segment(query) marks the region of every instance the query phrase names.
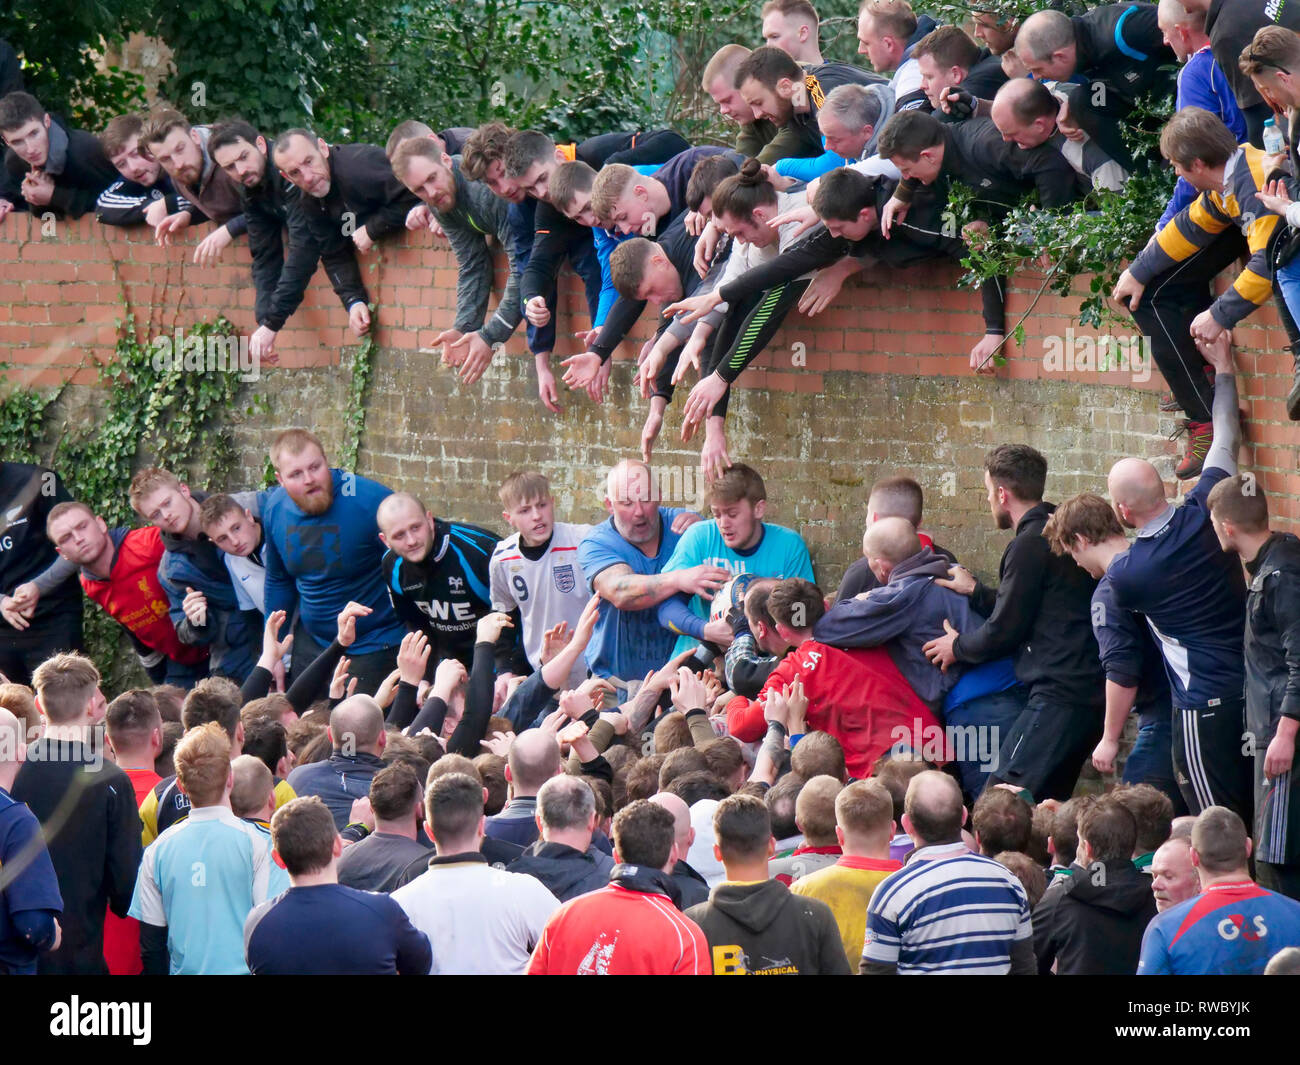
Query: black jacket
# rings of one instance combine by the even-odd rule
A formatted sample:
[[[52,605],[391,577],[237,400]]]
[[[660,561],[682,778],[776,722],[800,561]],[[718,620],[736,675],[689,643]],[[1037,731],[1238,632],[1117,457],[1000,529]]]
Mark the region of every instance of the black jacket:
[[[354,252],[351,234],[363,225],[371,239],[377,241],[391,234],[404,231],[406,216],[420,201],[398,181],[382,149],[370,144],[342,144],[332,146],[327,160],[330,172],[330,189],[323,198],[304,195],[299,203],[320,249],[320,256],[332,285],[347,310],[358,302],[368,302],[368,296]]]
[[[102,951],[106,907],[122,918],[128,914],[142,853],[142,827],[130,778],[99,751],[97,757],[82,743],[41,738],[29,747],[28,758],[19,771],[11,794],[15,800],[26,803],[42,824],[63,899],[61,948],[40,956],[37,969],[41,974],[84,975],[109,973]]]
[[[281,177],[269,159],[263,181],[252,188],[240,187],[240,197],[247,225],[256,295],[255,316],[258,324],[278,332],[298,307],[320,259],[319,246],[301,206],[302,191]],[[288,254],[286,260],[284,232],[288,229]]]
[[[958,662],[977,664],[1013,655],[1016,675],[1034,695],[1049,694],[1071,706],[1100,706],[1104,700],[1104,675],[1091,622],[1091,598],[1097,582],[1069,557],[1053,555],[1041,532],[1056,505],[1041,502],[1024,514],[1002,556],[996,592],[979,582],[971,596],[971,608],[989,618],[981,628],[960,635],[952,647]]]
[[[154,201],[161,199],[165,202],[167,213],[174,214],[182,210],[190,212],[192,223],[204,221],[206,217],[198,208],[177,191],[169,175],[161,171],[156,182],[148,186],[121,177],[104,190],[97,199],[95,207],[96,220],[103,224],[118,226],[144,225],[146,212]]]
[[[1241,54],[1259,29],[1268,25],[1278,25],[1300,33],[1300,4],[1275,0],[1212,0],[1206,19],[1205,28],[1211,43],[1212,54],[1229,81],[1239,106],[1243,110],[1263,102],[1251,79],[1240,70],[1239,61]]]
[[[701,927],[710,946],[714,964],[714,975],[750,974],[769,975],[847,975],[851,974],[834,914],[826,904],[815,899],[794,895],[781,881],[769,880],[756,883],[723,883],[714,888],[708,901],[689,908],[685,913]]]
[[[707,901],[709,897],[710,891],[707,881],[684,860],[679,860],[669,874],[681,893],[681,909],[685,909]]]
[[[1072,96],[1094,114],[1119,120],[1131,112],[1137,97],[1149,93],[1172,97],[1178,61],[1175,54],[1163,41],[1162,33],[1157,24],[1157,5],[1153,3],[1117,3],[1097,7],[1073,18],[1077,57],[1074,79],[1083,83]],[[1238,52],[1230,65],[1237,68]]]
[[[94,210],[99,195],[121,176],[106,156],[97,137],[84,131],[69,129],[59,118],[52,118],[49,128],[49,151],[43,169],[54,179],[54,190],[49,204],[33,208],[22,200],[15,201],[15,208],[34,210],[37,215],[49,210],[56,215],[76,218]],[[13,184],[17,186],[32,167],[12,150],[7,150],[4,161],[6,170]]]
[[[584,853],[564,844],[546,842],[539,839],[524,850],[522,855],[507,866],[507,871],[531,875],[542,883],[562,902],[606,886],[614,866],[613,858],[593,846]]]
[[[1041,207],[1052,208],[1068,204],[1079,198],[1075,172],[1059,151],[1047,144],[1026,150],[1004,140],[990,118],[976,117],[960,123],[943,125],[944,153],[940,175],[936,181],[935,195],[946,199],[947,183],[955,179],[972,188],[977,196],[973,202],[979,216],[1000,218],[1027,193],[1037,190]],[[898,199],[910,203],[921,184],[912,179],[900,181],[895,193]]]
[[[1156,910],[1150,876],[1139,871],[1129,859],[1114,862],[1097,862],[1086,868],[1076,865],[1052,882],[1033,912],[1034,948],[1040,974],[1049,974],[1055,960],[1057,975],[1132,975],[1136,973],[1143,935]]]
[[[0,469],[0,593],[9,594],[19,585],[33,579],[56,561],[58,556],[45,533],[47,514],[57,504],[70,501],[72,496],[56,473],[43,467],[26,463],[2,462]],[[29,628],[20,634],[0,617],[0,639],[7,643],[19,640],[37,642],[74,620],[79,633],[82,608],[82,596],[79,581],[68,578],[40,597]]]
[[[1246,565],[1250,576],[1245,633],[1246,699],[1247,728],[1254,734],[1257,749],[1263,751],[1273,736],[1281,716],[1300,719],[1300,539],[1289,533],[1275,533],[1263,546],[1254,560]]]
[[[16,91],[23,91],[24,85],[20,61],[13,47],[8,41],[0,39],[0,97]]]

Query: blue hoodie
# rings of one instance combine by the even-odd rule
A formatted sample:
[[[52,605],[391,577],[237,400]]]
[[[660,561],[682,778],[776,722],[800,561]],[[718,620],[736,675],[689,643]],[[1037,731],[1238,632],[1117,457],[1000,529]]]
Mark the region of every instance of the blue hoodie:
[[[888,582],[860,597],[837,602],[814,626],[812,638],[839,648],[863,648],[883,645],[918,697],[937,710],[947,692],[956,684],[964,668],[958,663],[945,672],[930,663],[921,649],[926,642],[943,635],[945,618],[960,632],[977,628],[986,620],[973,610],[968,597],[934,584],[935,578],[947,577],[951,562],[928,547],[895,565]]]

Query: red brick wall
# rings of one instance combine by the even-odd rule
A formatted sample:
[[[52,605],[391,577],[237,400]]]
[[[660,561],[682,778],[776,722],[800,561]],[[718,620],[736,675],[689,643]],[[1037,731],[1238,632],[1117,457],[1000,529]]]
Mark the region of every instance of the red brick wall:
[[[1051,373],[1043,366],[1044,338],[1070,328],[1079,298],[1043,295],[1025,322],[1027,338],[993,379],[974,378],[966,354],[982,329],[977,294],[957,287],[960,270],[937,266],[864,275],[817,319],[794,316],[743,380],[732,407],[733,458],[746,458],[770,476],[774,511],[798,526],[835,569],[856,555],[866,489],[873,477],[903,469],[928,480],[927,523],[968,542],[976,560],[992,565],[1003,541],[990,528],[979,489],[982,451],[1000,440],[1024,439],[1047,451],[1052,464],[1049,497],[1104,488],[1104,470],[1124,453],[1159,457],[1167,475],[1179,445],[1163,439],[1174,423],[1155,412],[1161,377],[1134,386],[1125,372]],[[467,390],[422,349],[453,319],[456,268],[447,246],[422,233],[363,258],[365,278],[378,309],[380,348],[360,468],[394,484],[430,490],[468,518],[494,519],[491,489],[507,469],[527,462],[548,468],[562,501],[586,511],[603,465],[634,448],[645,407],[630,387],[634,342],[618,352],[613,394],[602,409],[569,395],[562,417],[549,416],[538,403],[521,329],[483,381]],[[92,362],[112,351],[117,321],[129,306],[145,339],[222,311],[241,331],[254,329],[247,247],[241,240],[215,269],[192,264],[194,238],[169,249],[155,246],[146,228],[123,231],[82,219],[43,235],[38,221],[21,214],[0,222],[0,360],[13,364],[8,378],[44,388],[65,381],[93,384]],[[254,385],[271,398],[274,425],[239,429],[250,472],[272,429],[303,420],[331,429],[347,386],[333,369],[352,338],[336,297],[319,271],[301,308],[278,338],[279,366]],[[1300,520],[1300,478],[1295,471],[1300,429],[1288,421],[1283,403],[1292,378],[1284,336],[1270,307],[1237,332],[1243,402],[1250,414],[1243,465],[1257,470],[1283,524]],[[565,279],[559,357],[577,349],[571,332],[587,323],[576,279]],[[661,454],[689,464],[693,448],[676,442],[680,396],[661,437]],[[1009,324],[1027,310],[1042,278],[1017,277],[1009,301]],[[946,469],[955,473],[961,499],[935,499],[935,482]],[[800,343],[807,363],[794,359]]]

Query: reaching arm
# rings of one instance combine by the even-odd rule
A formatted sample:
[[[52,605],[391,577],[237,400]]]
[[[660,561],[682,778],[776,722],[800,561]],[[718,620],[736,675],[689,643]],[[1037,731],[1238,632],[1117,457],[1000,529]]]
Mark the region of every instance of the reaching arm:
[[[1229,476],[1236,474],[1238,468],[1236,459],[1241,443],[1240,413],[1235,375],[1229,370],[1216,372],[1212,412],[1213,440],[1205,459],[1204,468],[1225,470]]]

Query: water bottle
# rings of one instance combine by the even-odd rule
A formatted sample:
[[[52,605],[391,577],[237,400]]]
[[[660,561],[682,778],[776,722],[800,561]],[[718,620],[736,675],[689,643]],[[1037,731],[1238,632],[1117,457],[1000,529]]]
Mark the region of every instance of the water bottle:
[[[1271,155],[1283,152],[1285,148],[1285,141],[1281,131],[1277,126],[1274,118],[1270,118],[1265,121],[1262,136],[1263,144],[1265,152]]]

